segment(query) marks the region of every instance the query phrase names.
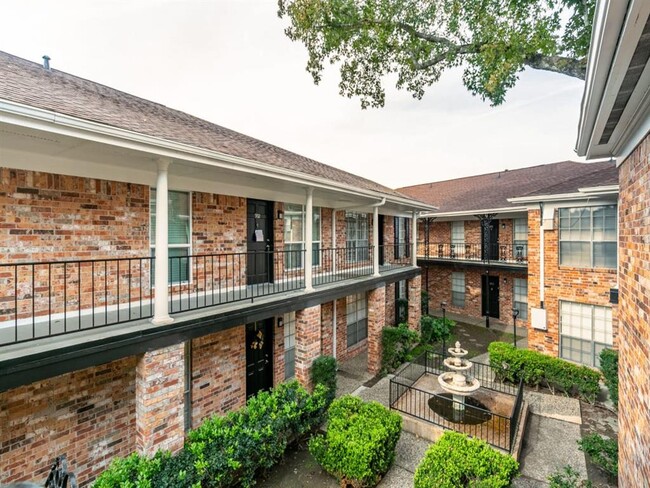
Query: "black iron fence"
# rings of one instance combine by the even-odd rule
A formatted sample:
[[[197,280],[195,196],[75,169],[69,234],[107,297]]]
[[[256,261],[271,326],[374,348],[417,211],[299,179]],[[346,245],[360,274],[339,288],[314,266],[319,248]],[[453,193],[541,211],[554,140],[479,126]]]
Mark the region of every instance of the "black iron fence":
[[[508,244],[497,243],[486,246],[482,244],[468,243],[432,243],[420,242],[417,247],[418,251],[418,256],[427,259],[443,259],[490,262],[501,262],[526,264],[528,261],[528,253],[527,244],[522,243]]]
[[[479,380],[482,388],[495,391],[514,397],[513,405],[509,415],[499,414],[474,402],[460,402],[448,395],[443,394],[440,390],[432,391],[424,387],[426,382],[419,383],[427,374],[431,376],[437,384],[437,375],[450,370],[443,365],[444,356],[426,351],[413,361],[405,364],[397,370],[394,377],[390,380],[389,395],[390,408],[443,428],[460,432],[483,440],[496,447],[510,452],[514,445],[523,399],[523,384],[515,385],[500,382],[498,374],[500,368],[476,362],[465,373]]]
[[[332,283],[360,277],[372,275],[374,271],[373,266],[373,246],[363,247],[328,248],[320,249],[318,253],[318,261],[314,260],[313,273],[313,281],[314,285],[318,285]]]
[[[384,269],[397,267],[412,266],[412,245],[408,242],[403,243],[393,244],[383,244],[379,246],[379,264]]]

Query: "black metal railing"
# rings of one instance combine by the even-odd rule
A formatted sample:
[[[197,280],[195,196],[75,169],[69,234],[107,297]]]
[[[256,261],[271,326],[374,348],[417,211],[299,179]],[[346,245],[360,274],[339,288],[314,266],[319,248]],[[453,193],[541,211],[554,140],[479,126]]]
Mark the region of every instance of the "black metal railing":
[[[329,248],[319,249],[318,254],[318,262],[313,267],[313,285],[320,285],[371,275],[373,274],[373,246],[368,247],[340,248]]]
[[[265,296],[304,289],[304,265],[297,268],[288,268],[289,263],[304,263],[304,250],[269,250],[234,253],[208,254],[170,257],[169,272],[170,295],[169,312],[172,314],[240,301],[251,300]]]
[[[0,264],[0,345],[20,342],[131,321],[152,316],[153,304],[151,277],[153,258],[147,257],[29,263]]]
[[[446,429],[458,431],[483,440],[496,447],[510,452],[514,445],[523,398],[523,384],[513,385],[498,381],[500,368],[480,363],[473,363],[472,368],[464,373],[479,380],[482,388],[513,396],[514,400],[510,415],[501,414],[464,402],[462,415],[486,420],[476,423],[462,423],[459,419],[447,418],[430,407],[431,402],[440,405],[446,404],[450,412],[460,411],[455,406],[461,403],[448,396],[416,386],[425,375],[437,376],[448,369],[443,364],[444,356],[430,352],[425,352],[410,363],[405,364],[397,370],[389,385],[389,406],[393,409]]]
[[[498,262],[524,264],[528,263],[528,253],[527,244],[522,243],[510,244],[505,244],[497,243],[486,246],[474,243],[431,243],[419,242],[417,247],[418,251],[418,256],[427,259],[441,259],[488,262]]]
[[[411,257],[412,253],[412,245],[408,242],[395,244],[383,244],[379,246],[379,264],[383,269],[387,269],[399,267],[411,266],[413,261]]]

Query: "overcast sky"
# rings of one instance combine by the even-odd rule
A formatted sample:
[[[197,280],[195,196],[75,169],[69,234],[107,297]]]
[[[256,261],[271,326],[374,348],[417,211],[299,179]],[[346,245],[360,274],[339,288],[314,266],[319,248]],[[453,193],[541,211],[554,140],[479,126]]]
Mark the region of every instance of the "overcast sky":
[[[526,69],[504,105],[495,108],[468,93],[461,84],[460,72],[450,72],[428,90],[422,101],[412,99],[408,93],[389,89],[385,108],[361,110],[358,100],[338,96],[338,71],[332,67],[326,70],[323,82],[317,87],[305,69],[307,57],[305,48],[283,36],[284,21],[277,17],[275,0],[2,0],[0,49],[40,63],[43,53],[52,57],[52,67],[170,106],[326,163],[394,187],[577,158],[573,151],[583,84],[577,79]]]

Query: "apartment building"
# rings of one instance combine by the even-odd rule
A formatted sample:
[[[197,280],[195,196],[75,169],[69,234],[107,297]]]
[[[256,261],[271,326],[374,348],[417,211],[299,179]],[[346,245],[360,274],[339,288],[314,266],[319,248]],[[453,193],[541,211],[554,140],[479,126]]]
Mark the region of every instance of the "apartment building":
[[[612,2],[599,0],[597,5],[576,147],[577,154],[590,158],[615,157],[619,170],[620,192],[618,205],[619,233],[619,286],[620,300],[619,325],[619,484],[622,488],[650,486],[650,216],[650,40],[650,3],[641,1],[627,0]]]
[[[617,170],[613,162],[583,163],[567,161],[557,163],[401,188],[401,192],[423,201],[435,202],[438,210],[421,217],[418,232],[418,261],[423,269],[423,286],[429,292],[430,308],[438,309],[443,306],[450,311],[485,320],[486,327],[493,320],[516,325],[527,326],[529,347],[545,353],[592,366],[597,365],[599,352],[605,347],[616,347],[617,337],[617,222],[616,215],[618,189]]]
[[[381,328],[400,319],[419,326],[421,279],[409,233],[413,235],[416,213],[435,209],[381,185],[164,106],[6,53],[0,55],[0,483],[44,478],[55,456],[64,454],[82,484],[94,479],[115,456],[181,448],[185,432],[207,417],[241,407],[249,396],[293,377],[310,387],[310,365],[321,353],[343,360],[367,350],[369,372],[379,371]]]

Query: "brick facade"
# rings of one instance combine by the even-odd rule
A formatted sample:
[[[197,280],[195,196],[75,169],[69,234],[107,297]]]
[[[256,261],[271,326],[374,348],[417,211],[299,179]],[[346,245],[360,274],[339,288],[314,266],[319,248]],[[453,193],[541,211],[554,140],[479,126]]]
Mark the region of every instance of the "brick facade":
[[[650,215],[647,210],[650,199],[650,137],[646,137],[620,167],[619,230],[620,294],[619,381],[619,486],[624,488],[638,486],[641,480],[650,480],[650,272]]]
[[[198,426],[207,418],[215,414],[220,414],[237,409],[244,405],[246,396],[246,365],[245,342],[245,325],[237,327],[192,340],[192,373],[191,377],[192,385],[192,426]],[[275,357],[283,359],[283,354]]]
[[[313,361],[320,355],[321,345],[321,309],[320,304],[316,306],[301,310],[296,311],[296,364],[295,366],[296,378],[306,388],[311,389],[312,385],[310,372]]]
[[[416,331],[420,331],[421,305],[421,289],[422,291],[421,283],[422,277],[419,275],[407,281],[408,309],[408,324],[410,329]]]
[[[69,463],[69,469],[76,474],[81,483],[94,478],[108,466],[113,457],[128,455],[136,449],[135,395],[136,369],[136,357],[131,357],[70,373],[0,393],[0,484],[30,480],[44,481],[55,457],[66,453]]]
[[[328,302],[321,304],[321,354],[330,356],[333,355],[333,302]]]
[[[368,292],[367,296],[368,308],[368,318],[367,316],[368,332],[367,346],[368,352],[368,372],[375,374],[381,370],[382,353],[381,348],[382,330],[385,325],[385,311],[386,291],[386,287],[379,287]]]

